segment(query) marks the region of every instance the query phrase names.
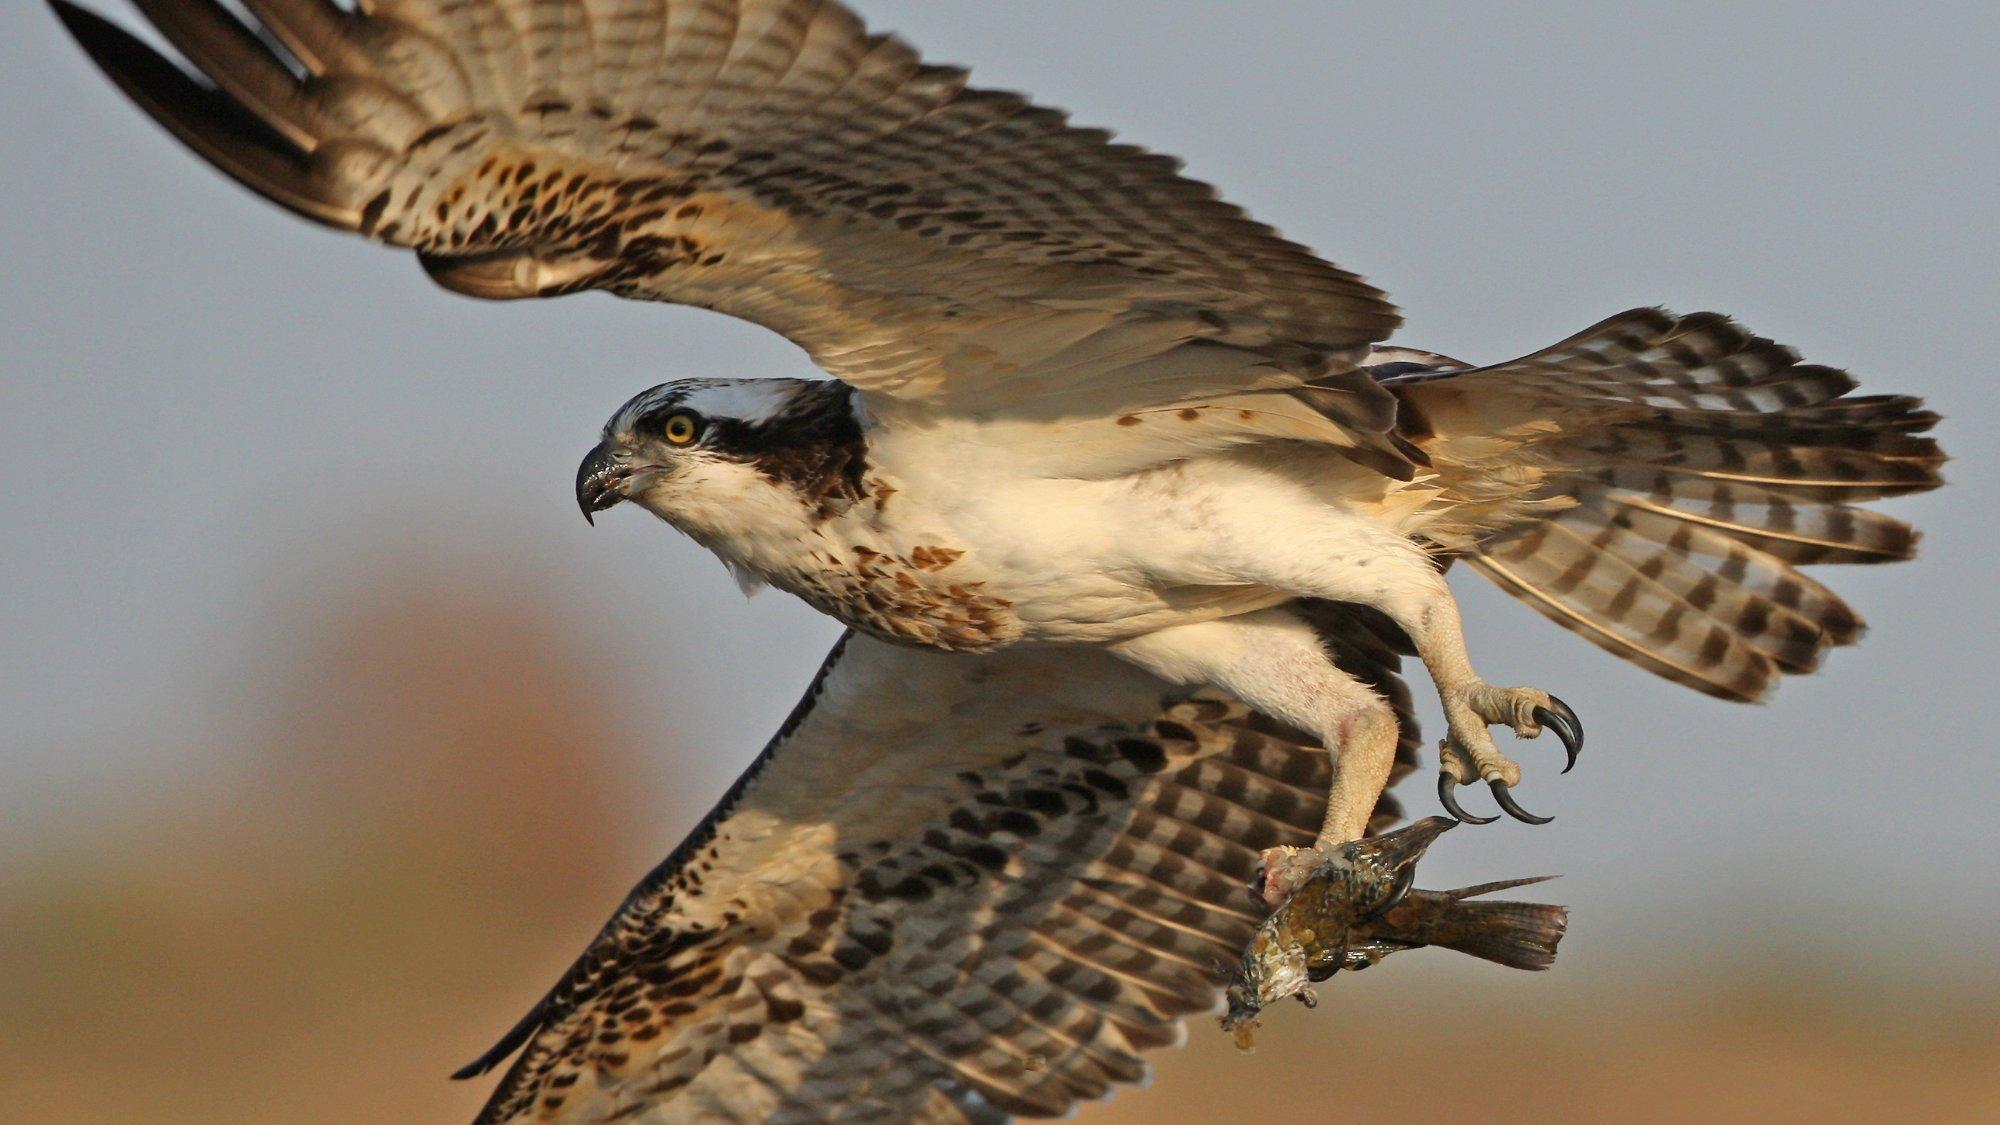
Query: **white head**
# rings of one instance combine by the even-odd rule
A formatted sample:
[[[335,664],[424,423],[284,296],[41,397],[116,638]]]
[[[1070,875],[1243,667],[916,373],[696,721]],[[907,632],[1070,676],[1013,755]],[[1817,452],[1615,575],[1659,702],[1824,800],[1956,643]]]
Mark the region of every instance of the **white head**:
[[[719,547],[737,533],[812,516],[832,499],[858,496],[866,446],[851,406],[851,388],[838,382],[785,379],[692,379],[663,384],[637,395],[614,414],[603,430],[603,440],[585,457],[577,476],[577,499],[587,517],[629,499],[711,546]]]

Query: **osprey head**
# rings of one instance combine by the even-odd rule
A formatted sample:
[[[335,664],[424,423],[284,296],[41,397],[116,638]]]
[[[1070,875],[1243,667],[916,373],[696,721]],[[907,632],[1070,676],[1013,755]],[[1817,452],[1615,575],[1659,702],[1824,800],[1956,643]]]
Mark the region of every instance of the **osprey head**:
[[[861,463],[861,433],[850,403],[851,389],[839,382],[786,379],[691,379],[662,384],[638,395],[621,407],[604,427],[603,439],[582,461],[576,479],[576,498],[586,517],[630,499],[689,532],[705,537],[728,529],[765,503],[784,504],[827,486],[820,478],[829,473],[844,477]]]

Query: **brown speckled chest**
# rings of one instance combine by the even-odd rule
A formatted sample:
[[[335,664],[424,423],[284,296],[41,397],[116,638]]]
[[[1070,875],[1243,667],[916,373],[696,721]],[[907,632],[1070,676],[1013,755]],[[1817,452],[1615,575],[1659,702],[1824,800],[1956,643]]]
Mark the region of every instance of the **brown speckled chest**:
[[[802,565],[772,576],[773,583],[863,633],[891,643],[957,652],[988,652],[1018,640],[1025,631],[1009,600],[989,592],[984,581],[966,575],[965,550],[933,542],[889,549],[879,539],[897,488],[869,471],[866,441],[852,411],[852,389],[836,381],[803,385],[786,409],[753,429],[729,434],[730,423],[714,424],[727,444],[750,452],[748,459],[768,480],[796,494],[820,540]]]
[[[900,556],[864,547],[832,548],[813,554],[818,570],[785,583],[789,590],[816,608],[873,637],[893,643],[956,652],[986,652],[1019,640],[1024,630],[1009,601],[985,591],[985,583],[952,574],[964,552],[946,547],[920,545]]]

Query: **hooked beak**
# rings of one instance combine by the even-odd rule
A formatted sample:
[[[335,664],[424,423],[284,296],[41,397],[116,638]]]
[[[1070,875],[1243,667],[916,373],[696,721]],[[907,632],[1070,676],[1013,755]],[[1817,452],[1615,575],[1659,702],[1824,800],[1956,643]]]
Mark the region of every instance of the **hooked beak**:
[[[586,520],[594,525],[594,514],[616,505],[625,499],[623,487],[634,471],[628,456],[622,455],[605,442],[601,442],[581,461],[576,480],[576,498]]]

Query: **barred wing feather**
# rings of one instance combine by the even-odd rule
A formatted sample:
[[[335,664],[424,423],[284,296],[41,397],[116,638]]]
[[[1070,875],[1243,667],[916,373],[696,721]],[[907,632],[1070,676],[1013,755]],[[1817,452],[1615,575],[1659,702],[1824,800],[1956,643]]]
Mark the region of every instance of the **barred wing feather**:
[[[357,12],[324,0],[245,0],[249,24],[216,0],[138,0],[138,7],[201,75],[194,76],[107,21],[64,0],[52,0],[69,29],[127,94],[204,157],[255,191],[315,221],[415,251],[440,284],[484,298],[534,297],[593,289],[720,310],[776,329],[861,390],[930,405],[985,408],[1075,395],[1090,409],[1117,409],[1223,391],[1327,383],[1335,421],[1375,433],[1386,428],[1388,399],[1351,362],[1398,323],[1380,292],[1244,216],[1168,158],[1123,144],[1017,95],[969,87],[964,71],[924,64],[900,39],[872,34],[836,0],[363,0]]]
[[[1178,1042],[1181,1020],[1218,1002],[1222,966],[1233,960],[1265,912],[1247,885],[1262,847],[1311,842],[1322,816],[1328,773],[1325,753],[1304,738],[1222,697],[1174,697],[1162,684],[1100,652],[1067,648],[1016,649],[990,656],[946,656],[851,636],[840,644],[794,717],[706,823],[641,885],[550,995],[464,1077],[485,1071],[525,1045],[482,1117],[483,1122],[728,1119],[989,1121],[1056,1114],[1145,1076],[1142,1052]],[[1383,687],[1410,719],[1396,668],[1401,638],[1353,606],[1303,606],[1348,670]],[[1410,720],[1404,771],[1417,738]]]

